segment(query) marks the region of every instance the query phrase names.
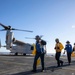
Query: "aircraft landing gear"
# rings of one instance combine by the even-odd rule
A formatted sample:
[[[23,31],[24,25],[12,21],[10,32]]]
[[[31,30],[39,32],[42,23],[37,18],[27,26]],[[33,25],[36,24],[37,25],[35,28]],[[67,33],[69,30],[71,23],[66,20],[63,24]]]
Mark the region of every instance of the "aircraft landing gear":
[[[23,53],[24,56],[26,56],[26,53]]]
[[[15,55],[17,56],[18,54],[16,51]]]

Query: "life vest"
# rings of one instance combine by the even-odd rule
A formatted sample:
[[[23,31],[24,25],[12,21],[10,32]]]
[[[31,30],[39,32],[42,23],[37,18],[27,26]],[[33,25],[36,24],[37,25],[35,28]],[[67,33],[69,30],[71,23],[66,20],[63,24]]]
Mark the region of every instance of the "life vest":
[[[75,45],[73,48],[73,51],[75,51]]]
[[[34,50],[32,52],[33,55],[36,55],[36,46],[37,45],[33,44]],[[37,66],[40,65],[41,62],[40,58],[38,58],[36,66],[37,64]]]
[[[63,47],[62,43],[58,42],[60,43],[56,43],[55,48],[56,46],[56,52],[61,52],[64,47]]]
[[[33,44],[34,50],[33,48],[32,54],[35,55],[36,55],[36,48],[35,44]]]

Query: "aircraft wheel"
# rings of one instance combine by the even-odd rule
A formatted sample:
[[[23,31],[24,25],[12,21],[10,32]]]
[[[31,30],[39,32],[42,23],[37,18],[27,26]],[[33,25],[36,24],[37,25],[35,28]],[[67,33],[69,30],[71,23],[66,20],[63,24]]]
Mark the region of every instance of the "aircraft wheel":
[[[17,56],[18,54],[16,51],[15,55]]]
[[[24,56],[26,56],[26,53],[23,53]]]

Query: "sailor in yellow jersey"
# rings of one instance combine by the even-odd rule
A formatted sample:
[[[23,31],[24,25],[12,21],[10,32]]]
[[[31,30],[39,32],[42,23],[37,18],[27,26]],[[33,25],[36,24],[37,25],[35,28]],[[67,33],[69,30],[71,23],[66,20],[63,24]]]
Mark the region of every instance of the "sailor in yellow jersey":
[[[75,53],[75,44],[74,42],[73,50]]]
[[[56,38],[55,41],[56,43],[54,48],[56,51],[55,58],[57,61],[57,66],[59,67],[63,65],[63,61],[61,59],[60,61],[61,52],[64,47],[63,47],[62,43],[60,43],[58,38]]]
[[[75,44],[74,42],[73,50],[71,56],[74,57],[75,57]]]

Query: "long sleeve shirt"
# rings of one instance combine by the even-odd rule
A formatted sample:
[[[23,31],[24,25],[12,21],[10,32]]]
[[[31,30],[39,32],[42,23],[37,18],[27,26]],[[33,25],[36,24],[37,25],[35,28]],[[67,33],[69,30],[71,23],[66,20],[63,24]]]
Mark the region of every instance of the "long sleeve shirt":
[[[67,44],[65,47],[65,50],[68,52],[72,52],[72,45],[71,44]]]
[[[36,42],[36,51],[39,52],[44,52],[44,48],[43,47],[40,43]]]

